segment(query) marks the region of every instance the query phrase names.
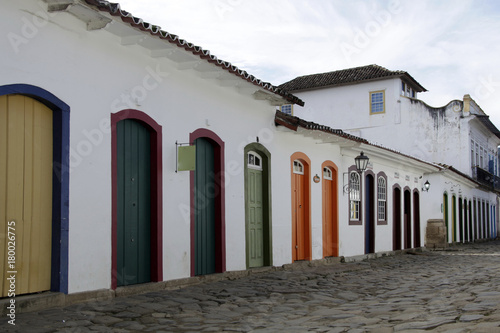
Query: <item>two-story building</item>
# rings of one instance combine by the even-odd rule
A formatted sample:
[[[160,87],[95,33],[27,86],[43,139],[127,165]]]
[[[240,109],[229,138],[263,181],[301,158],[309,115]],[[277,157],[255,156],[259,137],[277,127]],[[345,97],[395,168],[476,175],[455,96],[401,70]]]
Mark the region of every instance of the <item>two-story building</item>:
[[[449,228],[451,241],[496,237],[497,223],[492,216],[498,215],[494,207],[498,207],[496,193],[500,190],[498,160],[498,147],[500,143],[500,133],[485,113],[469,95],[465,95],[463,100],[454,100],[439,108],[431,107],[417,98],[419,93],[426,92],[425,88],[406,72],[389,70],[376,64],[324,73],[300,76],[279,86],[306,101],[305,106],[283,106],[282,110],[299,117],[339,128],[346,132],[423,160],[450,166],[461,175],[461,179],[469,178],[474,181],[475,186],[467,180],[464,184],[457,185],[450,181],[443,181],[442,191],[445,196],[443,200],[452,200],[441,204],[446,208],[438,210],[447,220],[446,207],[457,213],[449,214],[450,226],[465,223],[459,221],[469,210],[467,203],[473,206],[476,200],[485,206],[488,222],[484,222],[486,235],[478,231],[476,236],[468,234],[468,230],[456,235],[454,230],[463,230],[458,227]],[[460,193],[453,193],[460,185]],[[428,218],[438,218],[435,213]]]

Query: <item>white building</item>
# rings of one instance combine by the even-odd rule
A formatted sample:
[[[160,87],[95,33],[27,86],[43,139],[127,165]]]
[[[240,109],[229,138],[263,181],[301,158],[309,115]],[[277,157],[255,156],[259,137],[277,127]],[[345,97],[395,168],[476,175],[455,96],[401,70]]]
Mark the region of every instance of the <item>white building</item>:
[[[296,116],[338,128],[342,130],[404,153],[422,160],[442,164],[458,172],[445,172],[449,175],[459,172],[464,183],[448,180],[440,182],[436,179],[438,187],[431,186],[435,194],[432,202],[440,202],[435,211],[426,217],[435,219],[442,217],[449,220],[449,241],[496,237],[497,223],[497,193],[500,189],[500,182],[498,166],[498,147],[500,143],[500,133],[487,116],[469,95],[465,95],[463,101],[455,100],[440,108],[432,108],[417,98],[417,94],[427,90],[405,71],[392,71],[377,65],[370,65],[325,73],[301,76],[279,86],[292,93],[305,101],[305,106],[291,106],[287,109]],[[470,210],[474,211],[474,206],[476,201],[485,207],[488,222],[484,222],[485,233],[478,231],[476,236],[469,234],[470,227],[464,231],[466,221],[463,221]],[[445,208],[453,206],[455,213],[446,214]],[[441,204],[445,209],[437,209]],[[480,215],[478,223],[483,223]],[[479,215],[479,210],[473,216]],[[461,230],[455,234],[455,230]]]
[[[453,176],[460,185],[475,190],[477,183],[449,168],[424,161],[373,144],[357,136],[275,112],[276,107],[287,104],[304,105],[302,100],[254,77],[194,45],[120,10],[118,5],[98,0],[30,0],[1,2],[0,30],[7,32],[7,43],[0,52],[0,227],[4,236],[0,238],[0,266],[4,273],[16,269],[16,294],[52,291],[69,294],[100,291],[110,293],[117,288],[263,266],[278,266],[298,260],[310,260],[333,256],[349,256],[423,246],[426,220],[430,218],[422,207],[426,196],[441,197],[443,193],[421,191],[426,180],[445,183]],[[355,171],[354,160],[363,150],[371,161],[363,175]],[[15,232],[15,253],[10,258],[10,232]],[[9,288],[4,277],[1,281],[3,298]]]

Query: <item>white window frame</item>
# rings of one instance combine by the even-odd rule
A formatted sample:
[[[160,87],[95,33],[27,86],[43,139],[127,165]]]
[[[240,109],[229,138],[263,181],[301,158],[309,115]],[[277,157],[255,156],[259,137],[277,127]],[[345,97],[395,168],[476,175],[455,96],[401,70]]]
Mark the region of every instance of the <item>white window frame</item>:
[[[328,167],[324,167],[323,170],[323,178],[327,180],[333,180],[333,174],[332,170]]]
[[[247,167],[251,169],[260,170],[262,170],[263,169],[262,164],[262,157],[257,153],[253,151],[249,151],[247,154]],[[258,164],[257,162],[258,160]]]
[[[298,160],[294,160],[293,165],[293,173],[295,174],[299,174],[304,175],[304,167],[303,163]]]
[[[386,221],[387,193],[387,183],[385,178],[381,176],[379,176],[377,182],[377,193],[378,211],[377,215],[378,217],[378,221]]]
[[[349,178],[349,186],[350,192],[349,190],[350,204],[350,221],[360,221],[360,217],[361,195],[361,178],[358,172],[352,171]]]

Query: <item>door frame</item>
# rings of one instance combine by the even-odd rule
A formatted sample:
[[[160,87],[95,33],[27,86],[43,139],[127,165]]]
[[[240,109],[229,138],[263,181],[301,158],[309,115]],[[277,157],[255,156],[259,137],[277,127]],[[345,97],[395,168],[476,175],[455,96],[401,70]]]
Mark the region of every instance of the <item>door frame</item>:
[[[219,194],[215,200],[215,273],[223,273],[226,269],[226,253],[225,230],[225,164],[224,160],[225,148],[225,144],[219,136],[210,130],[204,128],[200,128],[189,134],[189,141],[191,145],[194,145],[195,140],[199,138],[205,138],[212,142],[214,149],[214,161],[215,181],[219,191]],[[191,277],[195,277],[195,184],[194,171],[190,171],[190,239]]]
[[[338,189],[338,168],[334,162],[328,160],[323,162],[321,166],[322,178],[323,185],[322,186],[323,193],[322,197],[323,217],[323,239],[322,237],[323,245],[323,257],[326,257],[327,253],[327,248],[331,245],[327,244],[326,225],[326,214],[325,210],[327,203],[324,194],[326,190],[326,183],[323,177],[323,170],[326,166],[332,170],[332,191],[334,198],[333,207],[333,228],[334,232],[333,241],[333,256],[338,258],[339,254],[339,214],[338,209],[339,205],[338,200],[339,200]]]
[[[162,128],[155,120],[145,113],[141,111],[132,109],[127,109],[111,114],[111,151],[112,199],[112,250],[111,287],[113,290],[117,288],[117,226],[118,222],[117,213],[118,206],[117,179],[117,134],[116,125],[119,121],[127,119],[135,120],[141,122],[150,132],[151,158],[151,199],[151,222],[150,226],[151,230],[151,282],[158,282],[163,280],[163,233],[162,229],[163,219],[162,174],[163,170],[162,163]]]
[[[69,247],[69,171],[69,158],[70,146],[69,142],[70,134],[70,106],[48,91],[37,86],[26,84],[11,84],[0,86],[0,96],[6,95],[17,94],[32,98],[40,102],[45,105],[53,111],[53,150],[52,205],[52,230],[51,267],[51,291],[57,292],[68,293],[68,269]]]
[[[401,199],[402,193],[401,188],[398,184],[394,184],[392,192],[393,192],[393,250],[401,250],[402,246],[401,237],[401,222],[402,214],[401,203]]]
[[[417,248],[421,247],[421,232],[420,227],[421,229],[420,222],[420,194],[418,190],[419,189],[414,189],[413,194],[413,224],[414,228],[413,237],[413,243],[415,248]]]
[[[412,248],[412,213],[411,206],[412,208],[411,199],[411,192],[410,187],[406,186],[403,191],[403,222],[404,226],[403,231],[404,237],[403,248],[406,249]],[[404,219],[406,215],[407,219]]]
[[[249,268],[249,256],[250,248],[248,232],[249,224],[249,213],[247,197],[248,193],[248,170],[247,155],[250,151],[254,151],[260,155],[262,159],[262,165],[263,207],[263,215],[264,247],[264,266],[273,266],[272,249],[272,214],[271,173],[271,154],[261,143],[251,143],[244,147],[244,154],[243,161],[244,165],[245,193],[245,221],[246,267]]]
[[[375,212],[375,189],[376,185],[375,178],[375,174],[370,170],[365,171],[365,197],[365,226],[364,230],[365,238],[365,254],[371,253],[375,253]],[[371,181],[368,181],[370,176]]]
[[[296,255],[294,254],[296,250],[295,246],[297,245],[296,240],[296,234],[297,230],[295,208],[295,204],[293,198],[293,193],[295,189],[293,166],[295,160],[299,160],[304,166],[304,172],[303,176],[305,177],[304,195],[306,204],[304,216],[306,221],[304,221],[307,234],[305,237],[306,243],[305,256],[304,260],[311,260],[312,256],[312,252],[311,215],[311,191],[310,170],[311,162],[307,155],[301,152],[296,152],[290,156],[291,187],[292,231],[292,242],[291,247],[292,253],[292,262],[298,259],[293,259]]]

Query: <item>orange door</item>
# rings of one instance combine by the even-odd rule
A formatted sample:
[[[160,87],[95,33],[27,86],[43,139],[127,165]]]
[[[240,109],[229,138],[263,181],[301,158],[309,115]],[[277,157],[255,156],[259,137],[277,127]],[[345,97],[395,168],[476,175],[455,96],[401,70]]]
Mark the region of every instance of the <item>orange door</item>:
[[[336,215],[337,214],[336,210],[335,185],[334,181],[332,177],[333,171],[328,167],[324,167],[323,172],[323,228],[324,232],[323,239],[323,256],[325,257],[338,256],[338,237]]]
[[[292,218],[292,257],[293,261],[298,260],[309,260],[311,256],[310,243],[309,212],[309,208],[307,179],[304,172],[304,165],[296,160],[294,163],[294,169],[292,177],[292,209],[293,213]]]

